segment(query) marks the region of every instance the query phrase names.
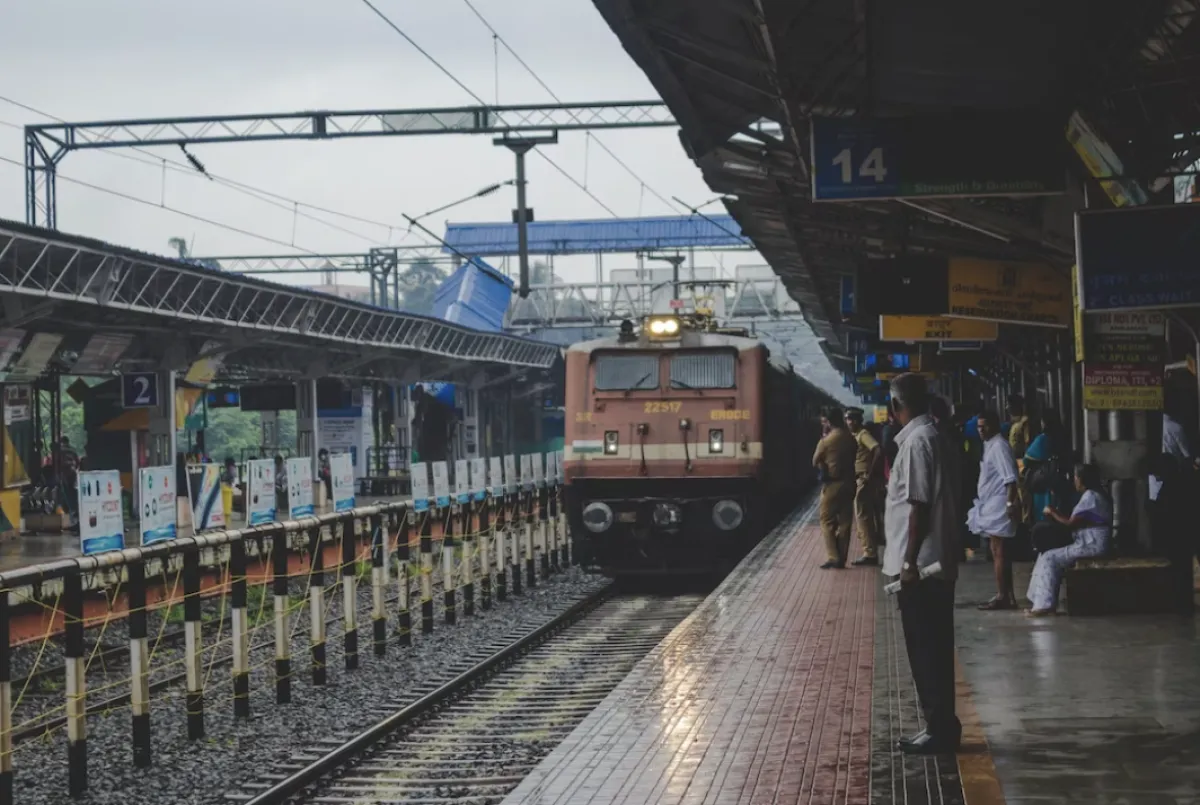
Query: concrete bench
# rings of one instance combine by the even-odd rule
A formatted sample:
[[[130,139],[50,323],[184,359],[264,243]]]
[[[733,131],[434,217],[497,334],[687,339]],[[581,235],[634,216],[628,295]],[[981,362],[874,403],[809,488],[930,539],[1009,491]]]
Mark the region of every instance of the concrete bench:
[[[1065,579],[1068,615],[1158,614],[1174,612],[1180,609],[1176,582],[1169,560],[1162,558],[1092,558],[1080,560],[1067,571]]]

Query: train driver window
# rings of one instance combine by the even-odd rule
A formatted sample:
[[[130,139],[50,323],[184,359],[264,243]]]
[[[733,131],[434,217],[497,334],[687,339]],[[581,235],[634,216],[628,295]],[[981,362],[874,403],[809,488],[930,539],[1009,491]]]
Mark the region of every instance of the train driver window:
[[[595,390],[602,391],[658,390],[659,386],[659,353],[649,354],[625,355],[601,354],[594,359]]]
[[[670,381],[672,389],[731,389],[736,387],[736,354],[722,351],[690,354],[677,354],[670,358]]]

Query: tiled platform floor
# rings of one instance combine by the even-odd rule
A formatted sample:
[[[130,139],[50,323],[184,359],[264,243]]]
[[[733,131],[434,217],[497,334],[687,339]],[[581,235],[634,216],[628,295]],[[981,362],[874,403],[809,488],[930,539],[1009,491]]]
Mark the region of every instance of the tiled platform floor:
[[[673,632],[602,705],[511,794],[506,803],[789,803],[861,805],[871,800],[872,766],[882,770],[901,792],[912,789],[908,800],[889,797],[886,802],[962,802],[950,757],[948,770],[930,762],[892,763],[888,740],[901,729],[915,729],[915,708],[891,601],[884,602],[878,569],[818,570],[823,554],[811,511],[806,511],[770,536],[689,619]],[[872,748],[872,716],[876,721],[878,748]],[[887,660],[872,663],[877,651]]]

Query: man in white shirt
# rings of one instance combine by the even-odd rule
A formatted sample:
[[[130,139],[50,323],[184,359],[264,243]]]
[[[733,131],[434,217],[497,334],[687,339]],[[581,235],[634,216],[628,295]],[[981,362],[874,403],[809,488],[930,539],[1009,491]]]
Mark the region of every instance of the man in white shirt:
[[[990,542],[998,595],[978,607],[984,610],[1000,610],[1015,609],[1017,605],[1013,585],[1011,543],[1016,534],[1020,510],[1018,491],[1018,470],[1010,443],[1001,436],[999,416],[992,410],[980,414],[978,427],[983,446],[983,452],[975,502],[967,517],[969,531]]]
[[[907,651],[925,722],[925,730],[912,737],[899,739],[899,748],[903,753],[924,755],[956,752],[961,738],[961,725],[955,714],[954,631],[954,591],[959,554],[958,538],[959,518],[955,488],[958,480],[949,473],[953,463],[949,442],[940,435],[929,412],[930,397],[923,376],[905,372],[891,382],[891,408],[901,428],[895,439],[898,449],[889,480],[885,514],[886,545],[883,572],[888,577],[900,577],[901,587],[898,597]],[[939,563],[941,571],[921,579],[920,570]]]
[[[1162,441],[1161,450],[1162,454],[1174,457],[1181,469],[1186,469],[1192,460],[1186,433],[1182,425],[1169,413],[1163,413]],[[1149,496],[1151,501],[1156,500],[1163,484],[1152,474],[1149,479]]]

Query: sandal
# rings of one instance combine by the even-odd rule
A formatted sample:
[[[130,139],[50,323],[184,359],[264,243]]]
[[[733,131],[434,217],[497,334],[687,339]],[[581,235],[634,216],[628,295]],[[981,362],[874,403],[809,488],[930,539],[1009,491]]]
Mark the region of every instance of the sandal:
[[[1051,617],[1057,614],[1055,610],[1038,610],[1033,608],[1025,610],[1025,616],[1029,618],[1040,618]]]
[[[989,601],[979,605],[978,609],[982,611],[991,611],[1012,610],[1017,608],[1015,602],[1008,599],[997,596]]]

